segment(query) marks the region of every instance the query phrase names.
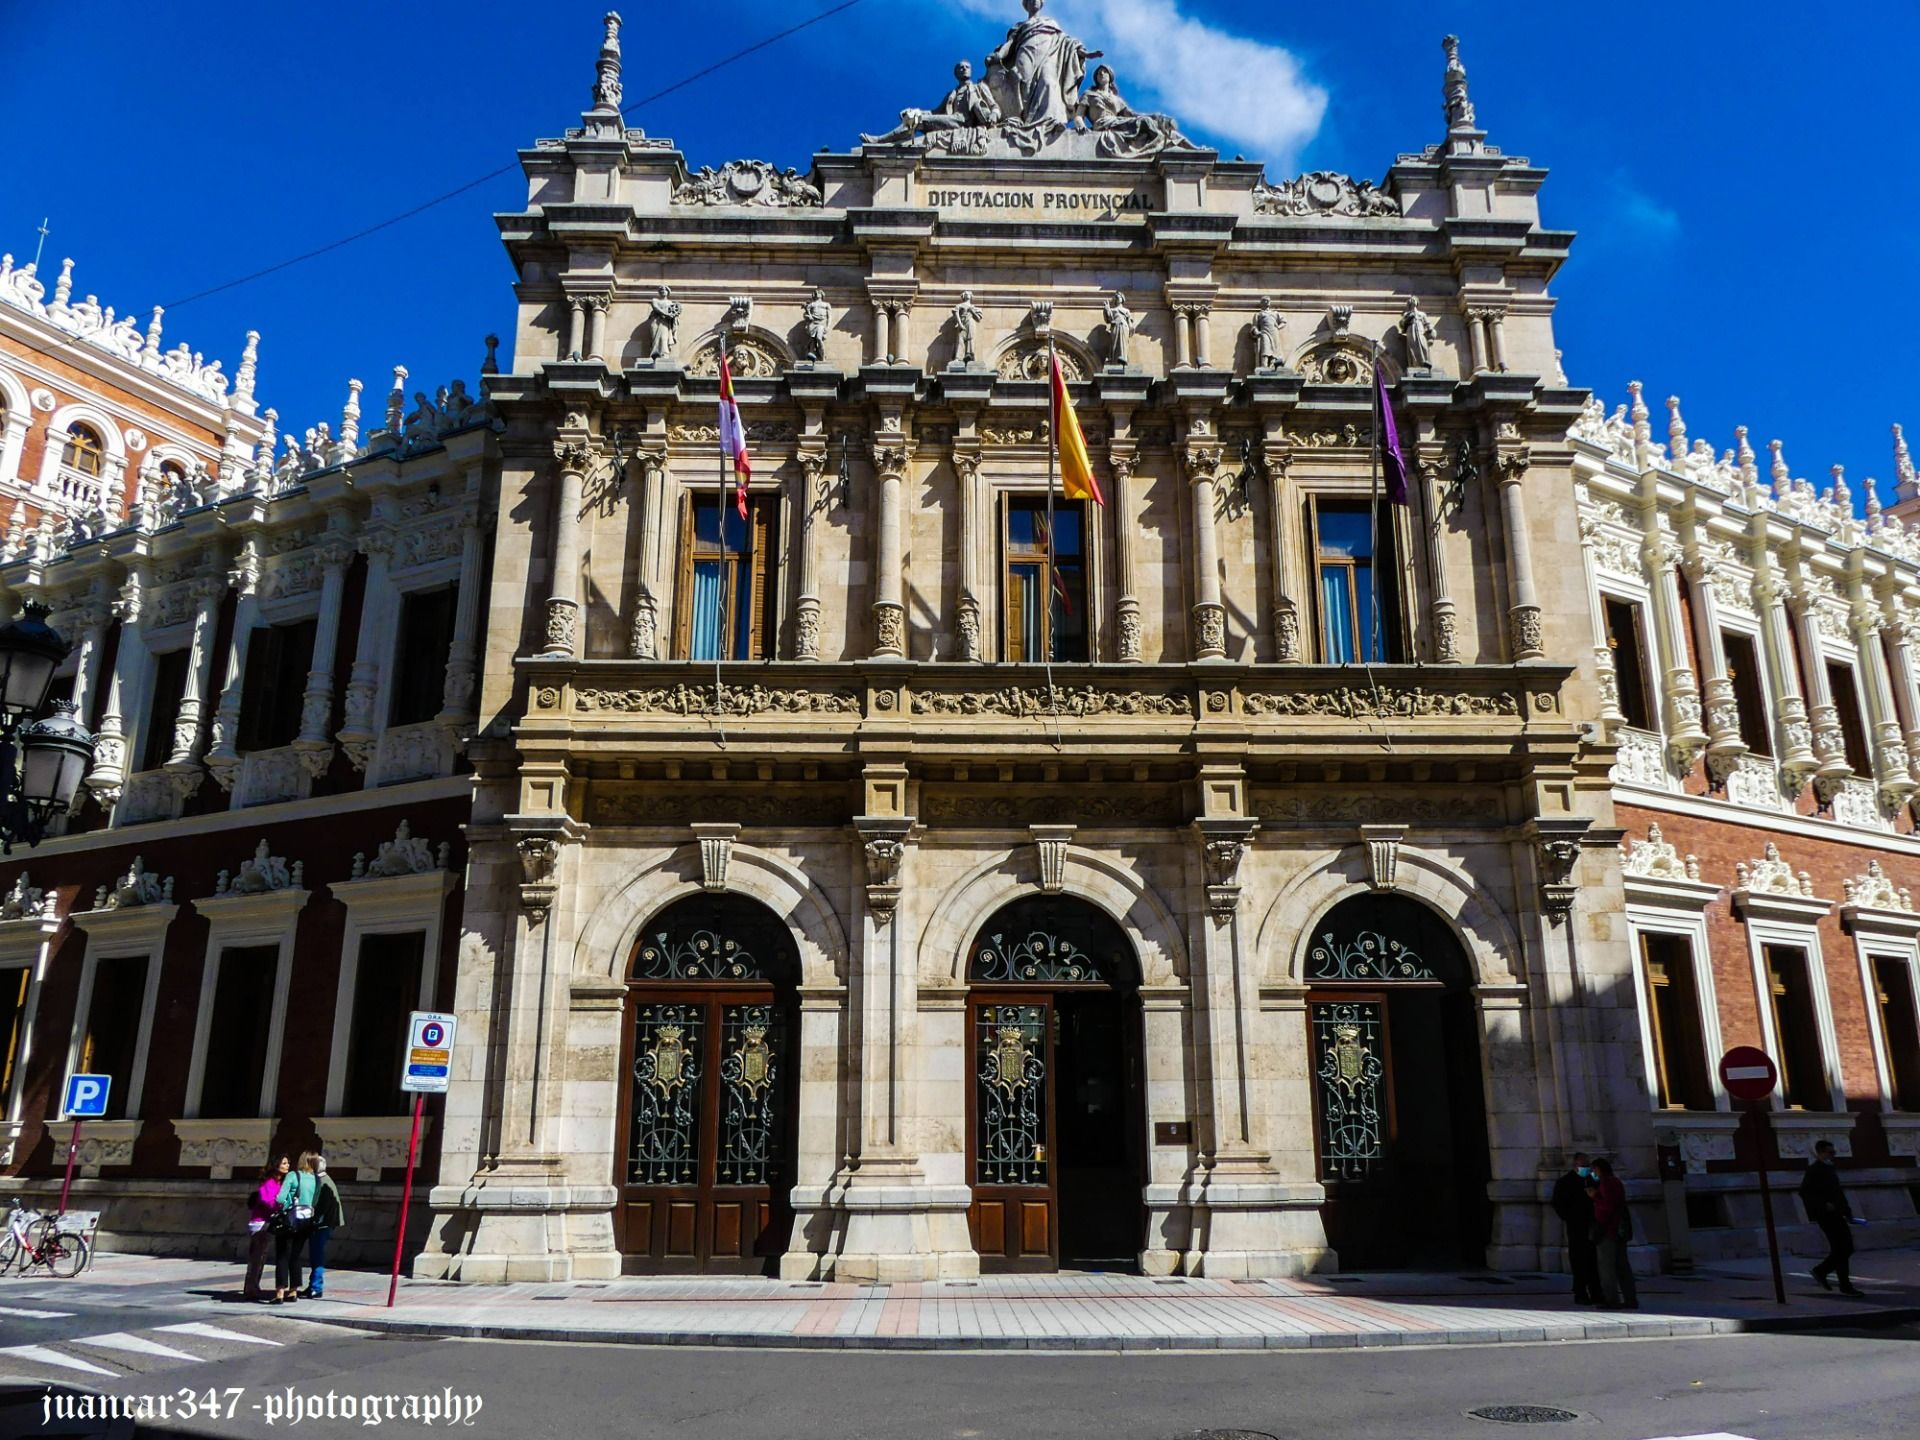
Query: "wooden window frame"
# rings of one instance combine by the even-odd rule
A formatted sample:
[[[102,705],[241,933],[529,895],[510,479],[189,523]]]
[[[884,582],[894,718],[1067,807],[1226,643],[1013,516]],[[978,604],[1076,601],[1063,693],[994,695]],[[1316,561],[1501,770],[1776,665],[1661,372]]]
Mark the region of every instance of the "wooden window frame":
[[[1053,593],[1045,577],[1051,573],[1052,536],[1044,543],[1016,548],[1012,538],[1011,517],[1016,507],[1044,511],[1045,494],[1011,489],[1000,492],[997,505],[1000,561],[1000,631],[1001,659],[1009,663],[1044,664],[1047,657],[1031,657],[1017,653],[1022,631],[1016,608],[1015,566],[1040,565],[1049,610]],[[1088,502],[1055,496],[1053,503],[1055,514],[1073,512],[1079,519],[1080,549],[1068,558],[1077,564],[1081,576],[1078,599],[1081,607],[1086,654],[1053,658],[1054,663],[1084,663],[1093,657],[1095,646],[1093,615],[1094,578],[1092,568],[1090,526],[1092,506]]]
[[[1368,493],[1310,490],[1303,497],[1305,512],[1304,526],[1313,622],[1313,643],[1316,662],[1324,664],[1398,664],[1406,651],[1401,573],[1399,529],[1389,503]],[[1353,573],[1359,568],[1348,556],[1323,557],[1320,539],[1320,513],[1322,504],[1354,507],[1363,512],[1373,505],[1372,548],[1366,562],[1380,623],[1381,655],[1370,660],[1366,657],[1366,641]],[[1322,587],[1322,569],[1329,566],[1345,571],[1347,592],[1352,615],[1353,662],[1343,662],[1329,658]],[[1382,589],[1382,574],[1386,576],[1387,590]]]
[[[1606,645],[1614,657],[1616,687],[1623,722],[1631,728],[1650,733],[1658,733],[1659,719],[1655,692],[1652,685],[1652,669],[1648,662],[1643,600],[1602,591],[1600,595],[1603,633]],[[1639,698],[1638,716],[1628,713],[1627,699],[1629,688],[1625,681],[1620,657],[1624,646],[1630,658],[1637,684],[1632,688]],[[1624,614],[1631,628],[1630,644],[1618,634],[1613,622],[1616,612]]]
[[[1771,759],[1774,751],[1771,705],[1760,637],[1746,630],[1723,627],[1721,632],[1728,677],[1733,692],[1742,740],[1752,754]],[[1734,651],[1735,646],[1743,647],[1751,661],[1744,674],[1736,662]]]
[[[726,517],[735,503],[730,493],[721,507],[720,544],[711,547],[695,543],[697,509],[720,498],[688,490],[681,504],[673,637],[674,654],[683,659],[691,658],[693,593],[697,564],[718,560],[722,563],[726,648],[730,653],[738,636],[741,592],[745,589],[749,609],[746,654],[723,653],[723,661],[773,660],[778,641],[778,619],[775,608],[779,579],[779,497],[773,494],[749,494],[745,553],[725,548]],[[743,587],[739,580],[743,569],[748,583]]]
[[[104,438],[85,422],[75,421],[67,428],[61,456],[62,467],[93,479],[101,478],[104,474],[106,451]]]
[[[308,674],[315,668],[314,646],[317,641],[317,616],[309,615],[280,621],[267,620],[255,625],[249,638],[246,660],[241,679],[242,698],[235,738],[236,749],[242,754],[286,748],[299,736]],[[286,672],[287,645],[304,629],[307,663],[294,667],[295,679],[291,689],[284,683],[294,676]],[[267,727],[262,708],[269,709],[279,728],[271,733],[261,733]],[[268,686],[273,687],[271,707],[264,705]]]
[[[1691,934],[1650,928],[1637,930],[1635,937],[1646,1009],[1645,1015],[1651,1060],[1648,1078],[1653,1087],[1654,1108],[1664,1111],[1701,1112],[1716,1109],[1712,1069],[1702,1017],[1701,964]],[[1668,988],[1678,1003],[1690,1007],[1697,1052],[1691,1056],[1676,1054],[1673,1037],[1668,1036],[1659,991]],[[1684,981],[1669,972],[1666,962],[1655,962],[1654,945],[1678,947],[1683,953],[1676,957],[1684,969]],[[1696,1104],[1676,1100],[1676,1066],[1683,1063],[1695,1072],[1689,1077],[1680,1075]]]

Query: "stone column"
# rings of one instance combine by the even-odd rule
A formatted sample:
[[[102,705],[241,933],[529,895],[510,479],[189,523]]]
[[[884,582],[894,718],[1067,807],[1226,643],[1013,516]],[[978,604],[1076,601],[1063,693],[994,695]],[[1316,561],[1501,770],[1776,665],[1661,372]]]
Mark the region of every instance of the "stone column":
[[[1508,569],[1510,646],[1513,660],[1543,659],[1545,653],[1540,610],[1535,589],[1522,483],[1531,460],[1524,449],[1502,452],[1497,458],[1498,480],[1500,486]]]
[[[873,353],[870,364],[881,365],[888,363],[891,354],[890,349],[891,328],[890,305],[885,302],[876,302],[874,306]]]
[[[551,578],[546,608],[543,655],[575,656],[579,653],[580,514],[585,470],[591,455],[584,432],[566,435],[553,446],[558,472]]]
[[[1796,793],[1820,764],[1812,749],[1812,730],[1791,638],[1783,591],[1770,562],[1763,558],[1757,571],[1752,593],[1762,622],[1762,640],[1778,713],[1776,720],[1781,771],[1791,789]],[[1757,511],[1754,523],[1764,525],[1764,515]],[[1763,557],[1767,554],[1763,540],[1758,553]]]
[[[794,659],[819,660],[821,604],[818,577],[818,529],[821,492],[827,460],[825,451],[809,451],[798,456],[802,474],[793,507],[799,523],[797,558]]]
[[[875,537],[875,568],[871,606],[874,622],[874,657],[904,657],[906,640],[903,592],[902,495],[906,465],[905,440],[897,433],[888,433],[874,440],[873,459],[880,492]]]
[[[482,595],[483,519],[476,474],[461,508],[462,546],[453,631],[450,641],[441,712],[436,718],[441,725],[459,732],[476,717],[473,696],[477,678],[477,663]]]
[[[1818,620],[1818,597],[1809,588],[1803,573],[1791,580],[1787,605],[1805,662],[1813,746],[1818,762],[1814,775],[1817,781],[1836,783],[1853,773],[1846,755],[1844,733],[1840,725],[1827,676],[1824,648]]]
[[[1189,368],[1192,364],[1192,320],[1190,307],[1183,305],[1174,305],[1175,368]]]
[[[911,348],[910,329],[911,305],[903,301],[893,307],[891,326],[892,340],[889,352],[890,358],[898,363],[910,363]]]
[[[609,306],[610,296],[603,294],[585,296],[588,319],[588,336],[586,354],[588,359],[604,363],[605,322]]]
[[[1891,683],[1898,700],[1895,709],[1896,716],[1904,715],[1909,723],[1902,736],[1909,759],[1910,774],[1920,768],[1920,670],[1916,669],[1914,650],[1914,622],[1912,617],[1899,611],[1890,593],[1884,598],[1885,612],[1884,634],[1890,639],[1891,661]]]
[[[1443,474],[1443,455],[1429,450],[1418,462],[1423,508],[1419,521],[1424,530],[1430,595],[1430,624],[1433,659],[1439,663],[1459,663],[1461,659],[1458,639],[1456,606],[1451,594],[1441,529],[1446,507],[1447,483]]]
[[[1665,739],[1680,769],[1688,769],[1709,739],[1702,726],[1701,703],[1689,656],[1682,622],[1675,568],[1681,557],[1670,535],[1657,529],[1644,543],[1642,557],[1649,574],[1654,637],[1663,679],[1662,687]],[[1646,523],[1658,527],[1657,511],[1647,511]]]
[[[1470,309],[1466,315],[1473,373],[1481,373],[1489,370],[1486,322],[1486,311],[1479,309]]]
[[[383,512],[376,510],[363,526],[356,543],[367,562],[355,658],[345,696],[342,729],[335,735],[356,771],[365,771],[372,758],[376,740],[376,710],[397,600],[388,578],[394,537]]]
[[[1209,339],[1211,306],[1197,304],[1190,307],[1190,323],[1193,334],[1193,354],[1195,366],[1202,369],[1211,368]]]
[[[1872,734],[1875,776],[1884,810],[1895,811],[1919,788],[1909,774],[1909,758],[1895,707],[1880,635],[1880,620],[1868,596],[1857,596],[1850,617],[1851,630],[1860,658],[1867,718]]]
[[[659,558],[662,513],[664,505],[666,455],[660,450],[645,450],[637,456],[640,463],[639,491],[636,502],[640,507],[640,531],[635,608],[629,638],[629,654],[636,658],[650,659],[659,658],[659,597],[661,585]]]
[[[108,606],[100,600],[96,591],[62,618],[70,628],[70,633],[78,633],[77,652],[71,701],[75,714],[83,725],[88,723],[89,708],[97,676],[109,615]]]
[[[586,333],[585,296],[573,296],[568,299],[569,308],[567,325],[560,352],[560,359],[569,361],[581,359],[583,339]]]
[[[334,745],[329,733],[335,690],[335,664],[346,572],[356,551],[344,517],[330,517],[330,529],[315,548],[321,567],[321,588],[311,662],[303,697],[300,731],[294,745],[307,772],[316,779],[325,773],[334,756]],[[465,605],[465,567],[463,563],[460,605]]]
[[[126,735],[129,707],[136,721],[149,688],[151,657],[143,632],[145,576],[143,569],[133,566],[112,607],[121,624],[114,668],[108,677],[105,704],[96,742],[94,761],[85,782],[103,809],[116,805],[130,769]],[[131,727],[137,737],[140,729],[137,723]]]
[[[1291,446],[1284,440],[1284,431],[1271,421],[1263,448],[1264,467],[1268,478],[1271,509],[1269,529],[1274,660],[1295,663],[1310,659],[1311,647],[1304,635],[1300,602],[1305,539],[1301,532],[1298,507],[1290,482]]]
[[[981,544],[979,521],[980,498],[978,478],[981,458],[976,445],[965,449],[956,446],[953,461],[959,492],[959,511],[960,589],[957,619],[957,659],[977,661],[983,658],[982,611],[980,602],[981,582],[978,551]]]
[[[1194,442],[1186,447],[1185,460],[1191,490],[1195,564],[1195,599],[1192,608],[1193,653],[1197,659],[1225,658],[1224,607],[1222,603],[1215,524],[1216,474],[1222,453],[1219,444]]]
[[[1603,602],[1596,580],[1596,562],[1594,540],[1599,523],[1583,506],[1580,511],[1579,526],[1583,571],[1585,576],[1600,718],[1610,726],[1624,724],[1624,716],[1620,709],[1617,673],[1605,623]]]
[[[1717,783],[1724,785],[1728,774],[1747,749],[1741,735],[1737,703],[1727,669],[1724,644],[1712,584],[1712,558],[1702,550],[1698,535],[1690,535],[1683,559],[1688,580],[1695,647],[1704,676],[1704,704],[1707,738],[1706,750],[1709,767]]]
[[[241,758],[237,749],[238,729],[251,634],[258,616],[259,555],[255,539],[248,537],[228,578],[237,598],[231,632],[225,682],[213,722],[212,737],[206,760],[210,772],[221,789],[231,791],[237,778]]]
[[[173,747],[165,768],[174,775],[181,795],[191,795],[200,784],[200,767],[195,755],[210,677],[218,611],[228,585],[225,576],[204,573],[191,582],[191,592],[196,603],[186,681],[174,729]]]
[[[1486,323],[1493,370],[1503,373],[1509,369],[1504,342],[1504,313],[1497,310],[1486,311]]]
[[[1138,584],[1135,538],[1133,478],[1136,459],[1132,443],[1117,442],[1109,446],[1108,466],[1112,479],[1114,499],[1117,600],[1117,660],[1137,664],[1143,657],[1143,642]]]

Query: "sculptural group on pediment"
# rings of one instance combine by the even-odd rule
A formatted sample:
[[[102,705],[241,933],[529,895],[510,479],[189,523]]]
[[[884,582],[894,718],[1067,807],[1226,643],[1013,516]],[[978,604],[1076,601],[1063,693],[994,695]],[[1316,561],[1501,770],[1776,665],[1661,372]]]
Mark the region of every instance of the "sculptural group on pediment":
[[[985,58],[985,79],[975,80],[972,62],[962,59],[954,68],[955,85],[935,106],[902,110],[899,125],[884,134],[862,134],[863,144],[913,146],[960,155],[985,155],[995,151],[1028,156],[1059,147],[1069,137],[1091,137],[1086,153],[1102,158],[1130,158],[1195,147],[1169,116],[1135,110],[1121,95],[1111,66],[1095,67],[1090,90],[1086,88],[1088,62],[1102,57],[1071,35],[1045,11],[1045,0],[1022,0],[1027,14]]]

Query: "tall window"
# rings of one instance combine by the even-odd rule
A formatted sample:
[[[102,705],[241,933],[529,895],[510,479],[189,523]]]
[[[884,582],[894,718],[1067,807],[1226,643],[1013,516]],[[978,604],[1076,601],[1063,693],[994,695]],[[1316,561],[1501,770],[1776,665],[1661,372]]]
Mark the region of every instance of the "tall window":
[[[4,1115],[4,1108],[11,1094],[15,1068],[23,1036],[22,1028],[30,971],[28,966],[0,969],[0,1115]]]
[[[446,672],[453,631],[457,592],[452,586],[404,595],[402,601],[392,707],[389,724],[408,725],[432,720],[439,712],[444,698]]]
[[[1391,514],[1383,504],[1376,515],[1367,501],[1334,500],[1315,496],[1307,500],[1307,517],[1316,589],[1321,662],[1332,664],[1388,661],[1400,652],[1396,588],[1393,582]],[[1376,551],[1390,563],[1375,567]]]
[[[1603,597],[1603,615],[1607,644],[1614,664],[1620,711],[1627,725],[1639,730],[1653,730],[1655,726],[1651,703],[1639,605],[1613,597]]]
[[[228,948],[210,962],[218,965],[200,1100],[200,1116],[210,1118],[243,1118],[259,1116],[279,954],[277,945]]]
[[[424,933],[363,935],[360,942],[352,1005],[352,1026],[347,1049],[343,1112],[359,1117],[400,1113],[405,1103],[400,1088],[404,1050],[410,1013],[419,1006],[424,958]]]
[[[676,623],[677,649],[687,659],[771,659],[777,639],[775,617],[777,514],[773,497],[750,497],[747,520],[742,521],[730,496],[723,508],[716,496],[691,496],[683,513]]]
[[[145,735],[141,753],[141,770],[152,770],[163,766],[171,755],[174,733],[185,691],[190,666],[190,651],[183,649],[159,654],[154,657],[154,679]]]
[[[1642,932],[1640,939],[1648,994],[1647,1017],[1652,1043],[1657,1104],[1664,1109],[1708,1110],[1715,1107],[1708,1075],[1694,956],[1689,938],[1671,933]]]
[[[62,457],[62,465],[76,472],[91,477],[100,477],[104,466],[104,446],[98,433],[85,424],[74,424],[69,430]]]
[[[145,997],[149,958],[143,954],[101,958],[94,968],[92,993],[87,1010],[87,1026],[81,1049],[79,1072],[112,1076],[106,1119],[126,1119],[126,1104],[134,1079],[133,1068],[146,1001]]]
[[[1086,661],[1089,657],[1089,634],[1087,626],[1087,578],[1084,541],[1084,509],[1080,502],[1055,499],[1050,533],[1045,497],[1008,496],[1004,507],[1005,604],[1003,654],[1012,662],[1038,662],[1046,659],[1047,636],[1051,634],[1053,661]],[[1051,585],[1051,604],[1042,598]]]
[[[293,623],[255,627],[249,640],[243,684],[237,746],[243,752],[280,748],[291,744],[298,737],[307,675],[312,666],[316,620],[310,617]]]
[[[1812,992],[1808,953],[1798,946],[1763,945],[1763,955],[1772,1018],[1781,1072],[1781,1090],[1789,1108],[1826,1111],[1831,1103]]]
[[[1723,644],[1729,678],[1734,692],[1742,741],[1754,755],[1772,756],[1771,734],[1756,647],[1752,637],[1722,632]]]
[[[1861,706],[1852,666],[1844,662],[1828,661],[1826,666],[1831,695],[1843,733],[1847,764],[1857,776],[1869,776],[1873,773],[1871,755],[1862,716]]]
[[[1894,1109],[1904,1111],[1920,1110],[1920,1009],[1916,1009],[1912,964],[1901,957],[1873,956],[1869,961],[1874,987],[1875,1009],[1886,1054],[1892,1093],[1889,1098]]]

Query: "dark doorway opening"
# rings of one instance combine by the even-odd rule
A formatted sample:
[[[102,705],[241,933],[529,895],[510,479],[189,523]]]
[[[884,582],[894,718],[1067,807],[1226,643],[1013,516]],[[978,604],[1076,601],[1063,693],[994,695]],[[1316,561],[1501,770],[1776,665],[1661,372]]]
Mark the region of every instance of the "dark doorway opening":
[[[1137,1017],[1133,994],[1082,991],[1062,993],[1055,1001],[1056,1108],[1061,1264],[1072,1268],[1131,1269],[1137,1267],[1142,1235],[1140,1072]]]

